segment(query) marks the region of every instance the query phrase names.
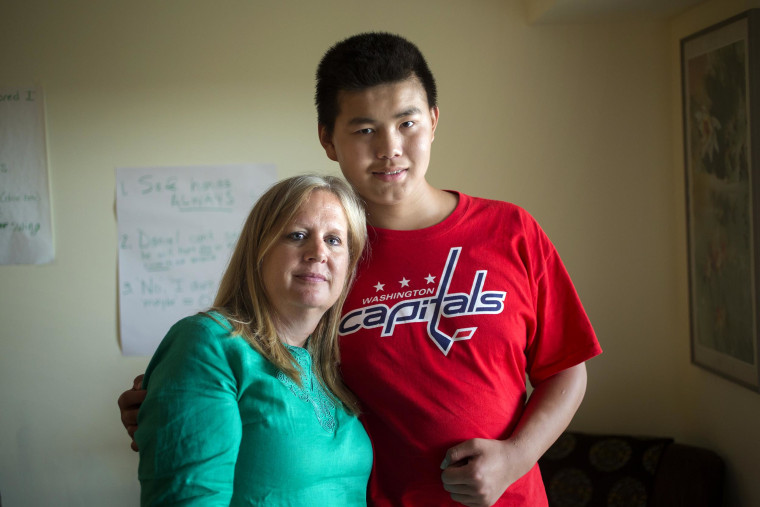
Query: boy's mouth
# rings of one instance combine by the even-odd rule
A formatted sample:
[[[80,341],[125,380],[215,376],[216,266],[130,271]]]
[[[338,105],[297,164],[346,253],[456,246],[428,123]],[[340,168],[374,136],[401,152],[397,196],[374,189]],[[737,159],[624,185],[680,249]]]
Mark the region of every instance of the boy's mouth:
[[[398,170],[390,171],[374,171],[373,174],[391,176],[399,174],[406,170],[407,169],[396,169]]]

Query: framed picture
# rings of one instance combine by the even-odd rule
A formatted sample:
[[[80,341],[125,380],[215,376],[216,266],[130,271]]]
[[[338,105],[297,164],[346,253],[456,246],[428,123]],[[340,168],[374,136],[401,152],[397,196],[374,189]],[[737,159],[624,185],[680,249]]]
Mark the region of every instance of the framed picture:
[[[760,9],[753,9],[681,40],[681,52],[689,271],[689,278],[692,363],[760,392],[759,344],[760,296],[760,30]]]

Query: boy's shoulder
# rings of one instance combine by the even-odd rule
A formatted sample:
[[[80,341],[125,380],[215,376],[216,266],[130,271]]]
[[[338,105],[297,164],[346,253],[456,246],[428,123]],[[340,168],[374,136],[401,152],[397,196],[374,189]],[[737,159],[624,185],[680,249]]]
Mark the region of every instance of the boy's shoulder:
[[[535,222],[535,220],[529,212],[519,205],[508,201],[469,195],[461,192],[453,191],[459,197],[459,203],[455,213],[459,213],[463,215],[473,215],[486,214],[500,217],[509,220],[517,220],[521,222]]]

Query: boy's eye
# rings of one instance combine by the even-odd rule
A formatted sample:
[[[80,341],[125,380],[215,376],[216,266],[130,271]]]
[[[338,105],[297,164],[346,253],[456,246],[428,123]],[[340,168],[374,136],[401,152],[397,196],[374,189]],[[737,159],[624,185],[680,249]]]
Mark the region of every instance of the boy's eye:
[[[406,128],[411,127],[414,125],[414,121],[410,121],[412,120],[404,122],[401,125],[401,127],[405,127]]]
[[[361,134],[369,134],[375,131],[371,128],[364,128],[357,131],[357,132]]]

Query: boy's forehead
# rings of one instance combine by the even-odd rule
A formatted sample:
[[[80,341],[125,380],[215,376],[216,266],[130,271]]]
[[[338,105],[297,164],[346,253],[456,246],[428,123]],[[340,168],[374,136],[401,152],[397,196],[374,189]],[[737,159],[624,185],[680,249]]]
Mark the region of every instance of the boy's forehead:
[[[346,113],[352,116],[357,114],[362,115],[380,110],[384,112],[399,112],[414,107],[425,110],[429,109],[426,92],[418,78],[414,77],[406,80],[380,84],[360,90],[340,90],[337,96],[338,114]],[[388,111],[388,107],[394,109],[394,111]]]

